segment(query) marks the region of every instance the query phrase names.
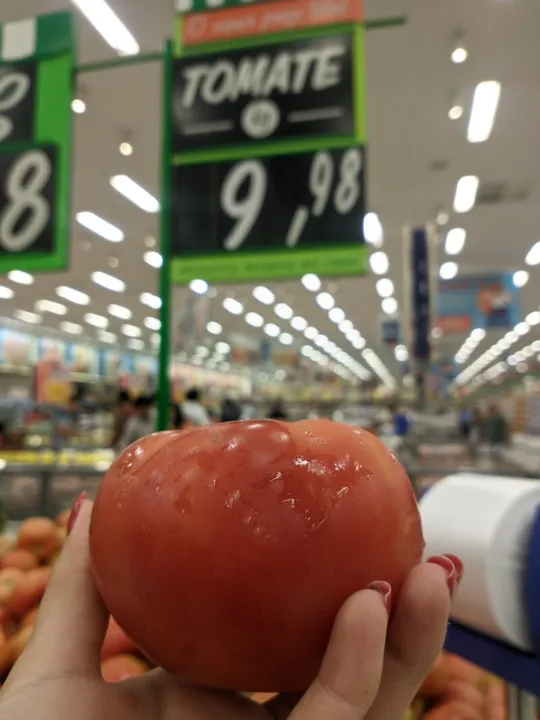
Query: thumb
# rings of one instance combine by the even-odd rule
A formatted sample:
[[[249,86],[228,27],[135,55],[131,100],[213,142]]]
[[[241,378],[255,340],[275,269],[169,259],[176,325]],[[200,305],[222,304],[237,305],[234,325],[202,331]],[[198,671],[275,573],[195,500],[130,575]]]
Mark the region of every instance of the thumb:
[[[51,581],[41,604],[35,629],[28,647],[12,671],[13,680],[62,674],[100,676],[100,651],[106,631],[108,620],[108,612],[96,588],[91,568],[89,546],[89,527],[93,503],[86,501],[82,506],[73,528],[54,570]]]

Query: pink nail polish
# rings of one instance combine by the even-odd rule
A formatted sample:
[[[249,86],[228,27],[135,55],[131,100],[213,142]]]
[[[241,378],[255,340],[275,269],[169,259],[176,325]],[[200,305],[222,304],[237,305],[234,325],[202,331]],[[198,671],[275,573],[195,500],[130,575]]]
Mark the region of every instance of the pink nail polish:
[[[437,564],[445,570],[447,574],[447,584],[452,596],[462,577],[463,571],[463,563],[457,556],[449,554],[437,556],[432,557],[427,560],[428,563]]]
[[[73,529],[83,503],[88,497],[87,493],[84,490],[76,499],[73,505],[71,513],[68,521],[67,528],[67,534],[69,535]]]
[[[381,595],[386,609],[389,614],[391,610],[392,589],[389,583],[384,581],[373,581],[368,587],[368,589],[373,590],[377,592]]]

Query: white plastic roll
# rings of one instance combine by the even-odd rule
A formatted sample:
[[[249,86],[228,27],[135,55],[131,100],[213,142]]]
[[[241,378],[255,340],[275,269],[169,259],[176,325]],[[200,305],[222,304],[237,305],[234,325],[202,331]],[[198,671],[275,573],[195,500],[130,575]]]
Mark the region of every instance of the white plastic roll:
[[[524,577],[527,545],[535,510],[540,501],[540,481],[469,474],[460,474],[446,478],[435,485],[421,500],[420,507],[426,544],[425,557],[449,552],[458,555],[464,562],[464,576],[453,602],[451,618],[483,633],[504,641],[524,650],[532,650],[524,599]]]

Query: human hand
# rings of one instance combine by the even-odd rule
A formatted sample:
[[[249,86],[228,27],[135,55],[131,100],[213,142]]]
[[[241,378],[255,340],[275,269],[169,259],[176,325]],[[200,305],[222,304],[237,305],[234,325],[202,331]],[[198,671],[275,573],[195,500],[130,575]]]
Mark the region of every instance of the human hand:
[[[36,627],[29,645],[13,669],[0,695],[0,716],[16,720],[71,720],[76,717],[80,720],[191,720],[295,720],[400,720],[440,650],[444,638],[450,605],[450,591],[460,580],[461,562],[451,556],[434,559],[413,569],[404,583],[389,622],[384,593],[389,587],[382,585],[381,591],[363,590],[350,597],[339,612],[319,675],[303,696],[280,695],[265,705],[258,705],[240,694],[189,687],[159,668],[143,677],[116,684],[106,684],[102,679],[100,669],[100,650],[106,631],[108,616],[92,577],[88,541],[91,503],[85,502],[57,565],[41,606]]]

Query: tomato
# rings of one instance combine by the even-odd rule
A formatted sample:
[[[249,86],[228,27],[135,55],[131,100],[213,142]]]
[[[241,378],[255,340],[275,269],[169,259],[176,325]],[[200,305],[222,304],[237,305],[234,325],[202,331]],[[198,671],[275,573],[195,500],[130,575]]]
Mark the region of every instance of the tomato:
[[[93,511],[90,539],[94,575],[110,612],[144,653],[158,664],[193,684],[248,691],[302,690],[311,682],[321,661],[337,611],[348,596],[376,580],[389,581],[396,593],[410,568],[420,561],[423,545],[419,513],[407,474],[396,459],[376,437],[365,431],[327,421],[308,421],[290,424],[271,420],[234,422],[187,431],[154,434],[130,446],[112,465],[99,489]]]
[[[29,571],[22,576],[14,585],[9,599],[6,604],[6,608],[11,615],[18,616],[23,616],[36,605],[40,602],[44,594],[51,576],[52,569],[49,567],[41,567]]]
[[[145,674],[149,669],[148,665],[141,659],[125,654],[113,656],[102,662],[101,667],[102,676],[105,681],[109,683],[115,683]]]
[[[9,551],[2,556],[2,568],[17,568],[24,571],[30,570],[38,566],[39,562],[35,554],[25,549],[15,549]]]
[[[56,524],[51,520],[47,518],[37,517],[33,517],[24,521],[19,528],[17,544],[19,548],[28,550],[34,554],[39,560],[45,560],[58,551],[61,546],[61,541]]]

